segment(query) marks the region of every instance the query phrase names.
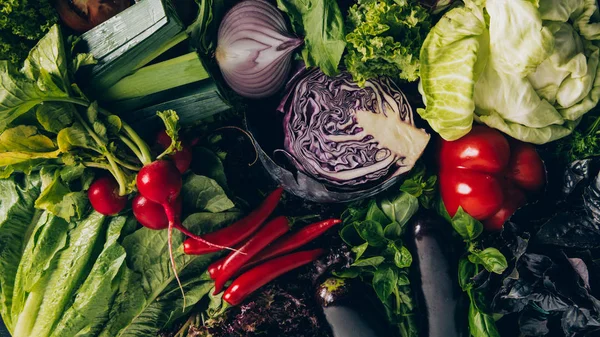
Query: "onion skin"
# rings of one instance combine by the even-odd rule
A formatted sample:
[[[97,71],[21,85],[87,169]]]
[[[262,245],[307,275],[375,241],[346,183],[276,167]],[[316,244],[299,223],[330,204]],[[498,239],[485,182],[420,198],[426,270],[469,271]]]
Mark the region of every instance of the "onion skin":
[[[131,6],[131,0],[56,0],[55,7],[63,23],[70,28],[80,33],[83,33],[93,28],[107,20]]]
[[[255,99],[271,96],[281,89],[285,84],[291,69],[291,58],[293,50],[302,44],[304,40],[292,36],[288,33],[283,15],[274,6],[263,0],[246,0],[233,7],[224,17],[219,28],[216,55],[216,59],[225,80],[232,89],[243,97]]]

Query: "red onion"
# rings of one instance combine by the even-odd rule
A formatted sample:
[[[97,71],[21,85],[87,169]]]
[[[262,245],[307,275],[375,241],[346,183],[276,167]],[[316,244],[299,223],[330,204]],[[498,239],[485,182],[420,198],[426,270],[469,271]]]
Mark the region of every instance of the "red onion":
[[[233,7],[224,17],[219,28],[216,54],[216,58],[225,80],[232,89],[242,96],[249,98],[262,98],[272,95],[282,88],[285,83],[291,68],[291,52],[303,43],[302,39],[290,36],[287,30],[283,15],[272,5],[262,0],[246,0]]]

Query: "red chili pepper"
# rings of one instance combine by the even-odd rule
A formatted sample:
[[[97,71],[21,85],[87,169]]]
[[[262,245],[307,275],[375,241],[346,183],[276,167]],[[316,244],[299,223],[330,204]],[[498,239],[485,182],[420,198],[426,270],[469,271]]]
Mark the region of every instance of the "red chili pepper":
[[[315,260],[324,253],[324,249],[313,249],[315,250],[303,251],[279,257],[266,262],[244,273],[239,277],[228,287],[223,296],[223,300],[232,305],[238,305],[249,295],[261,287],[280,276],[290,271]]]
[[[263,262],[271,259],[291,252],[312,241],[324,233],[333,226],[342,222],[340,219],[329,219],[311,224],[294,233],[291,233],[277,240],[255,256],[250,261],[244,265],[240,271],[245,271]],[[226,257],[218,260],[209,266],[208,270],[210,277],[215,281],[222,267],[223,262],[228,258]]]
[[[328,219],[308,225],[296,232],[287,235],[279,239],[251,259],[244,267],[244,269],[248,269],[272,258],[286,254],[291,252],[314,240],[335,225],[343,222],[339,219]]]
[[[269,244],[287,232],[290,228],[288,219],[282,216],[272,220],[261,229],[237,251],[231,252],[223,262],[220,271],[217,272],[215,283],[215,290],[214,294],[218,294],[222,290],[225,283],[229,280],[253,257],[263,250]]]
[[[223,246],[232,247],[246,239],[256,232],[259,228],[275,209],[278,204],[283,192],[283,188],[278,188],[270,194],[267,197],[259,207],[242,219],[229,226],[217,231],[203,235],[204,240],[213,244]],[[193,239],[186,239],[184,243],[184,253],[191,255],[200,255],[219,251],[219,249]]]

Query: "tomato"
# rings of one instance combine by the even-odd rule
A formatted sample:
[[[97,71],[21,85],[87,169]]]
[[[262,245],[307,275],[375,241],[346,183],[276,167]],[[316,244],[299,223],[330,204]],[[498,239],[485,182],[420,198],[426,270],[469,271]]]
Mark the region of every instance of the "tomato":
[[[541,159],[532,145],[514,141],[510,141],[498,131],[484,126],[475,126],[469,134],[456,141],[442,141],[440,146],[438,159],[440,167],[439,179],[441,196],[445,206],[450,215],[454,216],[459,206],[476,219],[482,221],[487,229],[492,230],[501,229],[504,222],[520,207],[526,203],[526,192],[532,192],[539,191],[545,183],[545,169]]]

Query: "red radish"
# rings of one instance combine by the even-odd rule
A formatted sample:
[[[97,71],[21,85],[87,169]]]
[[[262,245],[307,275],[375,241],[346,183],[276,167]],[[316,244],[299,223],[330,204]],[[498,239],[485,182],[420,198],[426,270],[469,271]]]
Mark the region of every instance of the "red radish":
[[[137,186],[140,193],[147,198],[152,201],[171,208],[170,205],[179,195],[182,185],[182,181],[181,174],[173,164],[165,160],[158,160],[144,166],[139,172],[137,176]],[[168,216],[173,210],[165,210]]]
[[[98,212],[104,215],[114,215],[120,212],[125,208],[127,201],[127,196],[119,196],[119,186],[116,180],[111,176],[105,176],[94,181],[91,185],[88,191],[88,197],[93,208]]]
[[[133,214],[141,225],[152,230],[162,230],[168,228],[169,222],[163,206],[148,199],[141,194],[137,194],[133,199],[132,206]],[[182,206],[180,197],[178,197],[172,205],[175,214],[180,215]]]
[[[188,232],[181,224],[180,219],[180,215],[175,208],[182,186],[182,178],[180,172],[174,164],[165,160],[157,160],[144,166],[138,173],[136,181],[139,193],[149,200],[162,205],[168,221],[168,245],[171,264],[175,277],[182,292],[185,306],[185,294],[179,276],[177,272],[177,268],[173,254],[172,239],[172,232],[174,227],[195,239],[207,245],[222,249],[234,249],[227,247],[213,244],[203,239]]]
[[[182,174],[188,170],[191,164],[192,160],[192,152],[189,146],[182,142],[182,149],[173,153],[169,155],[169,159],[172,160],[179,171]],[[156,143],[160,145],[163,149],[167,149],[171,144],[172,140],[165,130],[163,130],[158,133]]]
[[[171,145],[172,141],[171,137],[167,134],[166,130],[161,130],[157,135],[156,143],[162,147],[164,149],[166,149]]]

